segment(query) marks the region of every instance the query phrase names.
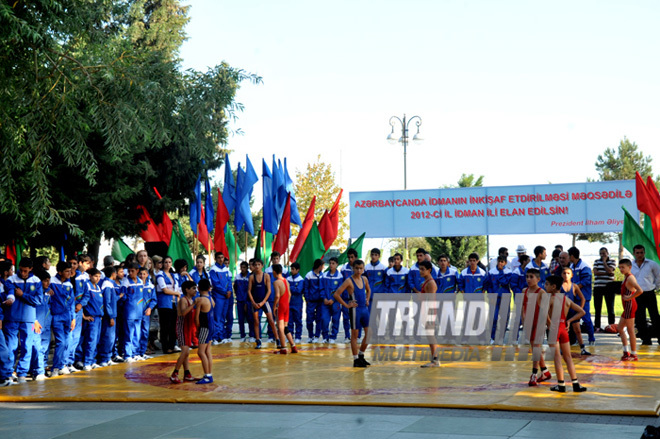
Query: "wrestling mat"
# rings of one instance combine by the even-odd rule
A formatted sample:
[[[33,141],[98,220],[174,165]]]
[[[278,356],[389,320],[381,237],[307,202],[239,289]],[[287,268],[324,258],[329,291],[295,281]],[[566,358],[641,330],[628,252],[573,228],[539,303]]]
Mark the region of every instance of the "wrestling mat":
[[[352,357],[349,345],[321,345],[301,344],[299,354],[273,355],[275,349],[268,344],[261,350],[255,350],[252,345],[236,341],[232,344],[214,346],[213,384],[199,385],[192,382],[175,385],[168,382],[178,354],[160,356],[146,361],[112,366],[0,389],[0,402],[84,401],[177,402],[403,406],[630,415],[658,415],[660,403],[660,351],[656,345],[638,347],[639,362],[620,362],[620,345],[613,344],[591,347],[593,356],[581,357],[573,347],[573,356],[580,382],[589,389],[584,393],[573,393],[567,376],[567,394],[558,394],[549,390],[556,382],[553,363],[548,365],[554,377],[536,387],[529,387],[527,383],[531,372],[531,361],[492,361],[493,347],[477,347],[471,355],[479,355],[481,361],[463,362],[444,361],[439,368],[419,368],[423,361],[408,361],[409,355],[403,357],[403,361],[378,361],[374,347],[370,346],[366,357],[373,365],[366,369],[352,367]],[[194,376],[202,376],[201,364],[194,349],[191,355],[191,369]],[[400,348],[396,348],[394,359],[401,356]],[[419,345],[418,353],[425,348]]]

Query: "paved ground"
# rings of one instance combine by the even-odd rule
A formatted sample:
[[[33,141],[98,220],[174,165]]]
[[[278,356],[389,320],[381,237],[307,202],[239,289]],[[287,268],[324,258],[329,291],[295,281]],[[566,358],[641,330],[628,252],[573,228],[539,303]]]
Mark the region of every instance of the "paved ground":
[[[231,438],[392,439],[471,438],[475,439],[498,438],[554,438],[569,439],[640,438],[646,425],[660,426],[660,418],[652,417],[577,415],[470,410],[403,408],[209,404],[115,403],[1,403],[0,408],[0,436],[13,439],[88,438],[98,439],[123,438],[155,439],[160,438]]]

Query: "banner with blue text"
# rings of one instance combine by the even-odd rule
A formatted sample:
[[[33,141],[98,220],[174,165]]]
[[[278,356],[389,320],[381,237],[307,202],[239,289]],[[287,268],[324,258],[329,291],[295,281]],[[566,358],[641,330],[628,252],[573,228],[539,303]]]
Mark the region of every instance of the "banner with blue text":
[[[490,187],[458,188],[398,191],[350,192],[350,238],[356,238],[366,231],[369,238],[406,237],[463,236],[505,234],[579,233],[621,232],[623,228],[623,205],[635,216],[637,212],[634,180],[579,183]]]

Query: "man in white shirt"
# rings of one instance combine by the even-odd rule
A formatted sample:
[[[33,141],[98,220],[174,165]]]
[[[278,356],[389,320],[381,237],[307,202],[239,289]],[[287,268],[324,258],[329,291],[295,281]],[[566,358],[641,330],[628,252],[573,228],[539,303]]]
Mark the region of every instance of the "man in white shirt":
[[[633,248],[635,261],[632,265],[632,273],[635,277],[639,285],[644,291],[642,295],[637,297],[637,310],[635,316],[635,323],[638,332],[638,336],[641,340],[643,345],[651,345],[653,336],[660,342],[660,317],[658,313],[658,308],[655,290],[660,287],[660,266],[655,262],[645,258],[645,246],[637,244]],[[647,308],[651,319],[652,327],[647,327],[646,314]]]

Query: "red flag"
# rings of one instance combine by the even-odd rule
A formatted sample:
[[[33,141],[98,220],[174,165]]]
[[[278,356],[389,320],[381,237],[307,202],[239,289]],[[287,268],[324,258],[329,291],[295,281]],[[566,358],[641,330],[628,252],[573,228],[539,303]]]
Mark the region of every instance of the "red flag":
[[[290,236],[290,225],[291,209],[290,205],[291,199],[290,193],[289,192],[285,206],[277,235],[273,244],[273,252],[278,252],[282,255],[284,255],[288,248]]]
[[[163,242],[167,243],[169,245],[171,238],[173,226],[168,214],[166,210],[164,210],[161,219],[160,224],[157,224],[156,226],[161,236]],[[159,200],[163,198],[155,186],[154,185],[153,189]]]
[[[319,231],[322,237],[326,249],[327,251],[337,238],[339,223],[339,209],[343,188],[337,198],[330,211],[325,212],[318,225]]]
[[[213,244],[210,239],[208,231],[205,220],[205,210],[202,206],[201,212],[201,216],[200,223],[198,226],[198,235],[195,235],[198,237],[199,241],[202,245],[207,251],[213,251]]]
[[[299,233],[293,248],[290,254],[290,261],[295,262],[311,229],[314,222],[314,216],[316,196],[315,195],[311,202]]]
[[[219,188],[218,191],[218,202],[215,227],[214,240],[214,246],[216,250],[223,253],[223,255],[228,256],[228,251],[225,239],[225,229],[230,217]],[[231,261],[235,263],[237,261]]]
[[[12,241],[11,245],[7,245],[6,248],[6,258],[12,261],[13,265],[17,266],[16,267],[16,270],[18,270],[16,244],[15,246],[15,241]]]
[[[146,230],[141,230],[140,235],[145,242],[160,242],[162,238],[161,234],[156,225],[153,219],[147,210],[143,205],[138,205],[137,208],[140,212],[137,222],[140,224],[147,226]]]
[[[648,176],[646,186],[648,199],[650,210],[654,212],[654,214],[646,213],[651,219],[656,249],[657,251],[660,244],[660,194],[651,176]]]
[[[650,216],[649,212],[651,208],[650,198],[647,186],[639,173],[640,172],[636,172],[636,193],[637,207],[640,211],[645,213]]]

